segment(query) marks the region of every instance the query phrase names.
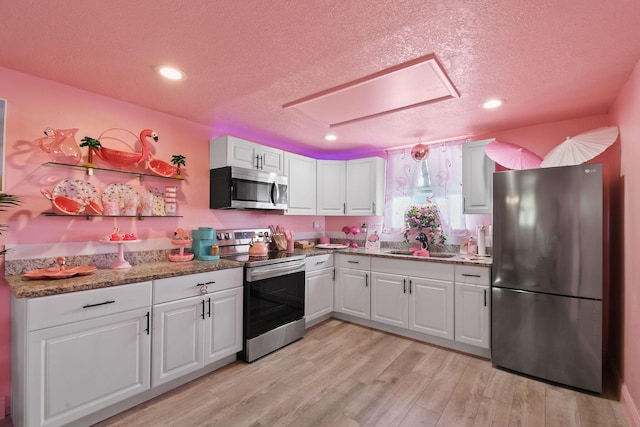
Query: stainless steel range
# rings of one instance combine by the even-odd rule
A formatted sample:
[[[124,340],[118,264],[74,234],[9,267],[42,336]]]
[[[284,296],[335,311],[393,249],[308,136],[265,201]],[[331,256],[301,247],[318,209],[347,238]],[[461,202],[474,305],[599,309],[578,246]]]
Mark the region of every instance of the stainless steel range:
[[[303,337],[305,333],[304,308],[305,298],[305,256],[279,251],[269,251],[265,257],[249,257],[250,240],[255,233],[262,233],[269,240],[269,229],[241,229],[239,230],[218,230],[217,235],[220,257],[244,262],[244,321],[243,325],[244,337],[243,349],[238,356],[243,360],[251,362]]]

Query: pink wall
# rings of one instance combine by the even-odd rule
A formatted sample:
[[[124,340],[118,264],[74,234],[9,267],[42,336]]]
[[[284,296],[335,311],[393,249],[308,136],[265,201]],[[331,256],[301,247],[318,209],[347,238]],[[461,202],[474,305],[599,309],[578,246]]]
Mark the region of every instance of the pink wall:
[[[51,188],[64,178],[86,179],[82,172],[42,166],[50,158],[32,142],[43,135],[42,131],[48,126],[56,128],[79,128],[77,142],[86,135],[96,137],[106,129],[117,127],[130,130],[137,134],[144,128],[152,128],[159,134],[160,140],[153,148],[153,156],[168,162],[174,153],[186,156],[185,182],[177,183],[179,190],[179,219],[118,219],[118,225],[125,231],[133,231],[142,239],[169,237],[177,227],[211,226],[215,228],[264,227],[272,223],[282,224],[296,231],[312,231],[312,221],[319,221],[324,228],[324,217],[288,216],[238,211],[215,211],[208,208],[209,139],[220,134],[213,129],[161,113],[6,69],[0,67],[0,97],[7,99],[7,117],[5,147],[6,156],[4,173],[5,193],[18,195],[23,202],[21,207],[0,213],[0,223],[9,224],[10,229],[0,237],[0,243],[10,245],[17,244],[75,242],[93,241],[113,231],[114,219],[92,219],[43,218],[40,213],[50,208],[50,204],[39,192],[41,188]],[[5,285],[0,285],[0,398],[9,396],[9,292]],[[126,182],[135,187],[140,185],[137,179],[128,179],[124,175],[96,173],[89,181],[99,190],[114,182]],[[161,187],[173,181],[149,178],[142,183],[147,187]]]
[[[621,175],[623,182],[620,220],[624,227],[619,240],[622,244],[620,260],[623,274],[621,278],[622,290],[618,307],[619,317],[619,324],[614,325],[616,330],[621,331],[617,337],[621,356],[617,367],[622,381],[621,392],[621,400],[627,417],[632,425],[640,427],[640,340],[637,335],[640,328],[640,266],[635,255],[635,240],[640,238],[640,225],[637,220],[640,216],[640,199],[638,191],[640,184],[640,172],[638,165],[640,154],[640,60],[628,81],[620,93],[611,110],[611,118],[620,127],[620,138],[622,146]]]

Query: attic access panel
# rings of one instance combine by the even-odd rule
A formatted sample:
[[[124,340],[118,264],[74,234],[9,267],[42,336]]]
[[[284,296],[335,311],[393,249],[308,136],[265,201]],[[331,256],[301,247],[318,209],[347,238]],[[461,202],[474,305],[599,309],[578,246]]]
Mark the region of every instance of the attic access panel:
[[[311,118],[326,123],[332,127],[346,124],[431,103],[459,97],[458,92],[434,55],[432,54],[390,68],[363,78],[332,88],[283,105],[284,109],[295,108]]]

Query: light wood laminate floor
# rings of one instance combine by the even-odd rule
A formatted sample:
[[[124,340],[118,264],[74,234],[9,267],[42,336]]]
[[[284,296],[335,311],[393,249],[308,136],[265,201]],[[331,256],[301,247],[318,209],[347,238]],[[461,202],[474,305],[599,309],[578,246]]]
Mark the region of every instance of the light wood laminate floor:
[[[620,405],[609,389],[600,397],[546,384],[492,368],[489,361],[334,319],[330,319],[308,331],[305,338],[251,364],[237,362],[102,422],[98,426],[249,426],[253,427],[270,426],[511,426],[628,426]]]

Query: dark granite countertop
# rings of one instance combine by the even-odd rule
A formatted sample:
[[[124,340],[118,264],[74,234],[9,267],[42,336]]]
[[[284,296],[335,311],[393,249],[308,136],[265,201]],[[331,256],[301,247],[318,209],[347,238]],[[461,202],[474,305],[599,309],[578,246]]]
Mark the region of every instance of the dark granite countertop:
[[[206,272],[234,268],[242,268],[244,264],[240,262],[222,259],[218,261],[195,261],[177,263],[166,261],[144,262],[127,269],[117,269],[101,268],[89,275],[79,276],[63,279],[48,279],[34,280],[25,278],[22,274],[17,274],[5,276],[5,281],[11,289],[14,295],[19,298],[26,298],[46,296],[78,291],[95,289],[140,282],[151,280]],[[309,249],[296,249],[294,253],[308,256],[335,253],[409,260],[419,262],[431,262],[461,265],[490,267],[492,263],[492,258],[467,259],[457,254],[451,258],[418,257],[405,255],[391,254],[392,249],[384,248],[377,250],[369,250],[364,248],[331,250],[313,248]]]
[[[235,268],[242,268],[245,263],[229,260],[207,261],[194,260],[187,262],[174,262],[164,261],[139,264],[127,269],[99,269],[92,274],[62,279],[44,279],[36,280],[28,279],[21,275],[13,275],[5,276],[5,281],[11,289],[14,295],[19,298],[26,298],[46,296],[78,291],[95,289],[140,282],[157,279],[200,273]]]
[[[331,250],[311,248],[312,249],[296,249],[296,253],[303,254],[309,256],[319,255],[329,253],[335,253],[368,256],[384,258],[410,260],[420,262],[430,262],[451,264],[472,266],[491,267],[492,261],[492,257],[479,257],[476,259],[471,259],[467,257],[463,257],[457,254],[450,258],[423,257],[419,256],[392,254],[390,248],[382,248],[378,250],[371,250],[363,248],[353,249],[335,249]]]

